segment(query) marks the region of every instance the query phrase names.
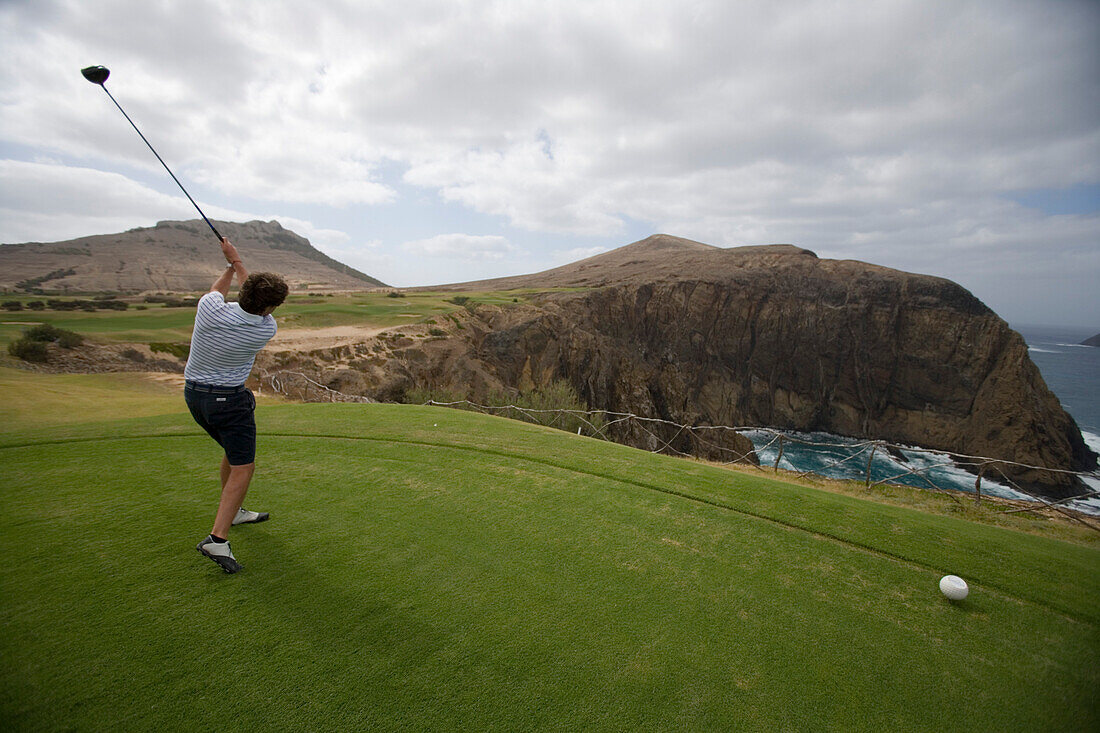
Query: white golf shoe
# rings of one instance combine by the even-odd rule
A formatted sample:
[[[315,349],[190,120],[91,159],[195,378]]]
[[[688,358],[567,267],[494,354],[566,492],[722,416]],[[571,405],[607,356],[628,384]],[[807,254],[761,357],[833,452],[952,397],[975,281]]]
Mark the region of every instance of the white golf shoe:
[[[247,510],[242,507],[238,511],[236,516],[232,521],[232,525],[248,523],[256,523],[266,521],[269,517],[269,513],[265,512],[260,513]]]
[[[235,573],[242,569],[242,567],[233,555],[229,542],[220,543],[215,542],[209,535],[197,545],[196,549],[203,555],[215,562],[227,573]]]

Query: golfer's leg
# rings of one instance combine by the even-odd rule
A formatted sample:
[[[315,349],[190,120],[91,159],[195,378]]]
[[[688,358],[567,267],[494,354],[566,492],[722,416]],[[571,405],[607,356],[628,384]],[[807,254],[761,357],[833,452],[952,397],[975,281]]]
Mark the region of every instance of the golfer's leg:
[[[242,505],[255,469],[255,464],[251,463],[237,466],[232,466],[226,462],[222,464],[229,467],[228,476],[223,486],[218,509],[213,529],[211,533],[218,537],[227,538],[233,520]]]
[[[228,457],[223,455],[220,470],[220,484],[223,490],[230,476],[231,465],[228,460]]]

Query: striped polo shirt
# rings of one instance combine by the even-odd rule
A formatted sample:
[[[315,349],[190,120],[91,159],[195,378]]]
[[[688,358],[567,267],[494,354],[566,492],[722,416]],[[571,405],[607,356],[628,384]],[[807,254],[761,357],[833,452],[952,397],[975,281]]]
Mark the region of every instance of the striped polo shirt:
[[[256,355],[276,333],[277,327],[273,315],[259,316],[246,312],[236,303],[226,303],[221,292],[213,291],[203,296],[198,304],[189,355],[184,374],[186,380],[212,385],[233,387],[243,385],[252,369]]]

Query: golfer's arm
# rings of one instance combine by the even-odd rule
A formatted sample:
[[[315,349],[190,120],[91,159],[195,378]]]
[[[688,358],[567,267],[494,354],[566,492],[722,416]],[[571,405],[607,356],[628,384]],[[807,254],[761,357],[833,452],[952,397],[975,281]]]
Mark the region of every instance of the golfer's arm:
[[[227,297],[230,285],[235,273],[238,279],[238,283],[242,283],[248,278],[248,273],[239,259],[233,263],[231,268],[228,266],[211,287],[211,292],[217,291],[221,293],[223,297]]]

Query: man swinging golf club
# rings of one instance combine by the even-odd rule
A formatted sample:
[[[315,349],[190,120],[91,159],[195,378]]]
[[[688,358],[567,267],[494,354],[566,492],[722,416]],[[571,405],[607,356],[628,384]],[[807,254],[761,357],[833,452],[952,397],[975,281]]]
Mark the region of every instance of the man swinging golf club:
[[[225,450],[220,471],[222,490],[219,506],[212,531],[197,547],[198,551],[215,562],[229,574],[242,569],[232,553],[227,539],[229,526],[266,520],[269,514],[250,512],[241,507],[254,471],[256,435],[254,418],[255,400],[244,384],[252,368],[255,356],[276,333],[276,324],[271,312],[285,300],[289,288],[280,276],[270,273],[248,274],[235,247],[221,235],[145,136],[105,86],[111,72],[104,66],[89,66],[80,70],[85,79],[101,87],[194,206],[220,244],[229,266],[199,302],[189,356],[185,371],[185,399],[194,418]],[[240,286],[239,303],[225,303],[234,273]]]
[[[228,533],[232,525],[265,521],[269,514],[247,511],[242,505],[255,469],[256,431],[254,416],[255,398],[244,384],[253,366],[256,355],[276,333],[276,323],[271,313],[287,298],[288,286],[280,276],[272,273],[248,274],[235,247],[224,236],[219,242],[229,266],[198,304],[189,356],[185,369],[185,400],[195,420],[224,450],[220,468],[221,495],[212,531],[196,546],[199,552],[216,563],[227,573],[235,573],[241,569],[229,546]],[[226,303],[225,298],[235,274],[240,286],[239,303]]]

